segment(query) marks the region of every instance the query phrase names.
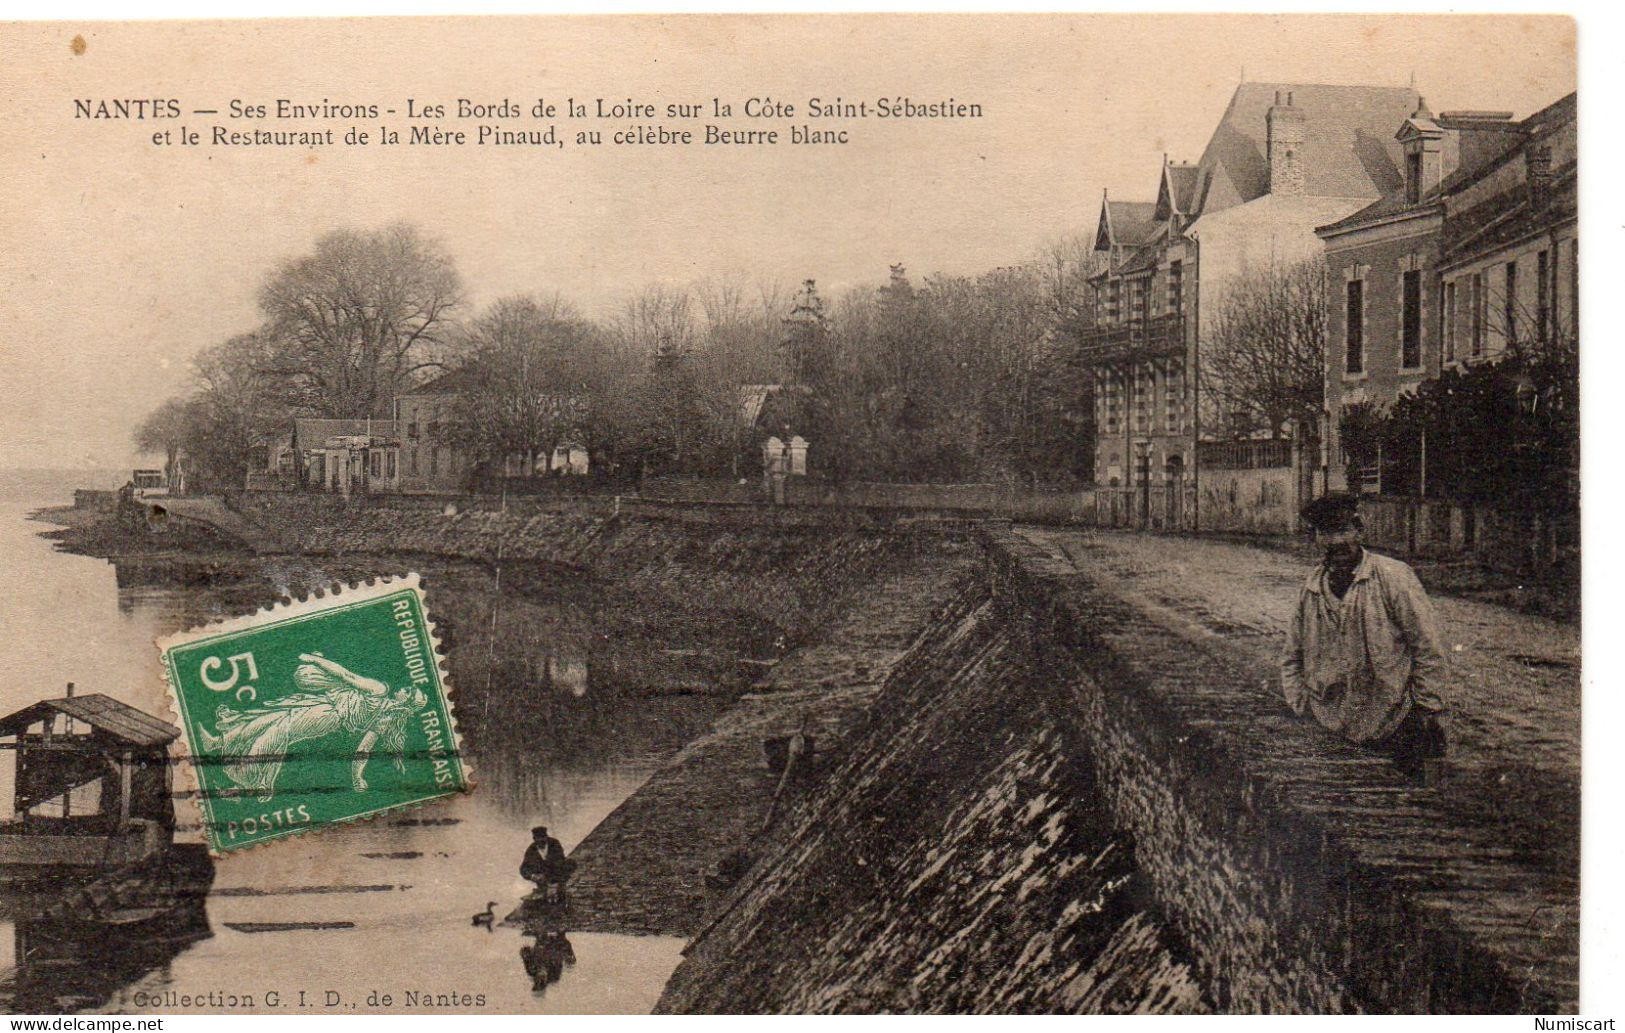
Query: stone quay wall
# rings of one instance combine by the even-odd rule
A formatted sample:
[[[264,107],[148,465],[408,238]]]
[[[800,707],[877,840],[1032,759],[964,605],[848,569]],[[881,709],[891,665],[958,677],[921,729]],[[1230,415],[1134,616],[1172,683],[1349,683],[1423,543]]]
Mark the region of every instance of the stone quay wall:
[[[610,500],[593,500],[591,509],[563,507],[554,499],[533,503],[511,500],[504,509],[485,499],[453,503],[401,496],[352,498],[304,493],[243,492],[227,499],[230,509],[279,538],[288,551],[316,555],[419,555],[471,560],[496,566],[568,567],[645,592],[658,593],[700,610],[748,613],[774,623],[793,643],[815,632],[820,623],[881,572],[922,553],[971,540],[971,524],[952,521],[909,521],[852,512],[824,520],[802,515],[624,501],[617,515]]]
[[[986,532],[986,583],[946,606],[885,681],[863,725],[840,748],[840,763],[790,814],[741,883],[715,904],[709,925],[692,941],[659,1006],[662,1011],[1217,1011],[1247,1013],[1567,1012],[1577,1005],[1577,922],[1532,920],[1576,913],[1572,889],[1519,862],[1490,826],[1476,826],[1443,807],[1431,789],[1405,782],[1385,759],[1340,742],[1287,712],[1264,684],[1269,674],[1214,635],[1170,624],[1135,606],[1119,586],[1095,582],[997,527]]]
[[[985,553],[985,574],[944,605],[885,680],[863,719],[839,747],[839,762],[778,824],[744,878],[713,906],[660,1004],[667,1011],[884,1011],[1569,1012],[1578,1004],[1575,888],[1519,859],[1496,827],[1444,806],[1435,790],[1405,782],[1385,759],[1343,743],[1286,712],[1268,685],[1272,672],[1219,636],[1137,605],[1130,586],[1090,576],[993,522],[974,532]],[[763,523],[759,509],[656,507],[618,514],[363,504],[339,499],[248,495],[232,505],[308,552],[409,552],[571,565],[677,593],[711,593],[810,636],[896,556],[966,535],[964,525],[854,517],[852,523]]]

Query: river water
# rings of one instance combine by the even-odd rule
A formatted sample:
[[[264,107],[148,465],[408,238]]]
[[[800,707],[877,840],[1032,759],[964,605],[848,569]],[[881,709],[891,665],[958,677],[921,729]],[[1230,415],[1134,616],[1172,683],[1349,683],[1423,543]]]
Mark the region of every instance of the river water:
[[[576,960],[546,989],[536,990],[519,954],[533,939],[500,921],[531,887],[516,872],[531,826],[543,823],[570,850],[686,741],[704,730],[722,703],[694,695],[653,700],[588,674],[592,658],[578,650],[547,659],[544,707],[521,703],[514,714],[484,712],[484,732],[468,750],[479,784],[472,794],[381,820],[334,829],[221,859],[197,930],[184,938],[62,958],[19,957],[17,927],[26,915],[13,904],[0,919],[0,989],[15,1010],[145,1012],[253,1010],[334,1013],[394,1010],[515,1013],[647,1013],[679,959],[682,939],[565,932]],[[0,472],[0,713],[62,693],[70,680],[80,693],[101,692],[163,717],[169,711],[153,641],[175,630],[245,609],[242,585],[150,583],[120,589],[116,568],[105,561],[57,552],[28,512],[70,502],[73,487],[113,487],[118,473]],[[582,637],[570,604],[555,605],[561,639]],[[11,811],[10,757],[1,757],[0,811]],[[496,929],[476,927],[471,917],[495,902]]]

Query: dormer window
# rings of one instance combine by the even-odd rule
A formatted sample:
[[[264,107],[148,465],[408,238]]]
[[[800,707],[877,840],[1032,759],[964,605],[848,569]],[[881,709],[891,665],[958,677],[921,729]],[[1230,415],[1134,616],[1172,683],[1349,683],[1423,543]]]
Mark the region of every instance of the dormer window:
[[[1430,188],[1438,185],[1441,179],[1442,159],[1441,148],[1445,133],[1435,121],[1425,102],[1419,99],[1418,107],[1400,128],[1395,138],[1404,146],[1405,198],[1407,204],[1420,204]]]

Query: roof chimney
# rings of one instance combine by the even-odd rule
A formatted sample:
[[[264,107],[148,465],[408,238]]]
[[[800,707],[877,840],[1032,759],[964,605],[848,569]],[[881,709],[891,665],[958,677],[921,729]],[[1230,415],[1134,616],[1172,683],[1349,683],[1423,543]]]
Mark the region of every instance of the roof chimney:
[[[1287,196],[1301,196],[1305,191],[1305,174],[1303,165],[1302,150],[1306,134],[1306,121],[1304,111],[1293,106],[1293,92],[1276,90],[1275,101],[1266,114],[1266,147],[1269,166],[1269,193]]]
[[[1549,198],[1551,186],[1551,152],[1549,146],[1536,146],[1528,149],[1525,156],[1526,174],[1530,203],[1536,207],[1544,205]]]

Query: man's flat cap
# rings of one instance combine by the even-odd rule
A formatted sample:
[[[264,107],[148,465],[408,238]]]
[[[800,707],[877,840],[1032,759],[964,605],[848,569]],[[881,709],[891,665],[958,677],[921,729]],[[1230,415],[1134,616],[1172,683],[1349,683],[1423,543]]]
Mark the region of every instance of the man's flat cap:
[[[1358,496],[1348,492],[1331,492],[1305,504],[1300,511],[1301,518],[1313,528],[1320,529],[1346,526],[1358,513]]]

